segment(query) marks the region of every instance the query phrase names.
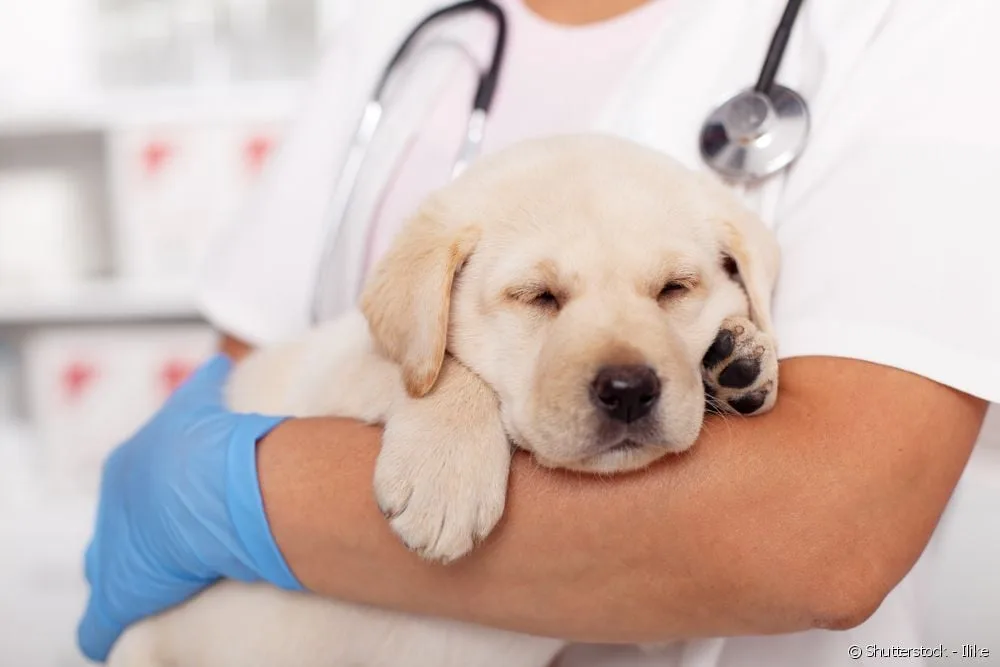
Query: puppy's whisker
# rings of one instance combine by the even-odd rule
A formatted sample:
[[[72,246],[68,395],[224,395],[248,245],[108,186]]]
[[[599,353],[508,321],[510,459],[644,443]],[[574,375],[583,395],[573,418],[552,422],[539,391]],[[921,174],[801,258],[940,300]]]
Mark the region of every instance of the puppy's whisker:
[[[703,429],[706,433],[711,431],[717,425],[725,428],[731,436],[733,427],[732,420],[733,416],[742,417],[742,415],[735,414],[731,412],[726,411],[717,413],[718,419],[710,420],[706,420],[703,425]]]
[[[719,417],[723,421],[727,421],[733,418],[745,419],[749,416],[736,411],[723,401],[714,396],[706,395],[706,402],[713,410],[712,415]]]
[[[717,422],[718,423],[724,424],[728,427],[732,426],[729,420],[732,414],[724,410],[718,410],[711,415],[717,419],[706,419],[702,424],[702,428],[706,431],[712,430]]]
[[[728,411],[728,407],[716,397],[706,393],[705,397],[706,403],[712,410],[713,414],[716,414],[720,416],[725,416]]]

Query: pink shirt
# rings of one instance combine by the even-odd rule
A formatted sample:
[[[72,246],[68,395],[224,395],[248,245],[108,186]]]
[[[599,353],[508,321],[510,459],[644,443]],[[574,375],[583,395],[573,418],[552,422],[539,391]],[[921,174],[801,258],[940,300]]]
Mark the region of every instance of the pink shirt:
[[[614,19],[584,26],[562,26],[541,18],[524,5],[522,0],[499,0],[507,15],[508,29],[506,56],[483,143],[482,155],[521,140],[547,134],[586,131],[620,78],[663,21],[668,1],[652,1]],[[406,150],[378,208],[370,231],[366,271],[384,253],[400,226],[431,190],[447,182],[464,133],[477,77],[472,66],[462,68],[413,143]]]

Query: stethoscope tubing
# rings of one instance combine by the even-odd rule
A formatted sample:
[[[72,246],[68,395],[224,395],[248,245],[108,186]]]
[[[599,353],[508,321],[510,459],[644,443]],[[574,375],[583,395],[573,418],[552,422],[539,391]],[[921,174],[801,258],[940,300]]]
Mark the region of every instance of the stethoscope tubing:
[[[464,0],[434,11],[419,22],[407,35],[385,66],[362,113],[329,202],[326,217],[328,230],[335,229],[334,233],[327,232],[318,264],[310,316],[312,323],[322,320],[327,276],[332,263],[328,261],[342,241],[344,234],[343,228],[367,153],[384,116],[384,97],[393,74],[412,50],[413,45],[423,30],[439,20],[471,11],[483,11],[493,20],[496,30],[493,50],[488,66],[480,73],[467,124],[466,134],[454,164],[451,176],[456,178],[478,154],[485,132],[485,127],[495,96],[503,66],[507,41],[507,18],[501,7],[491,0]]]
[[[776,76],[784,57],[785,51],[802,4],[803,0],[789,0],[784,10],[778,25],[774,33],[757,81],[754,87],[754,91],[765,95],[770,95]]]
[[[809,114],[805,100],[793,90],[774,84],[803,0],[788,0],[770,43],[758,77],[753,87],[740,92],[711,113],[702,128],[702,156],[708,166],[724,177],[735,181],[740,187],[785,168],[795,160],[803,149],[809,129]],[[313,323],[322,320],[327,270],[344,233],[343,229],[359,176],[370,146],[384,115],[384,96],[393,74],[410,54],[414,43],[424,29],[444,18],[472,11],[486,12],[496,26],[494,46],[488,66],[480,72],[463,142],[454,164],[451,177],[457,178],[479,152],[505,60],[508,27],[504,10],[493,0],[462,0],[433,11],[421,20],[407,35],[386,64],[363,111],[331,197],[327,215],[328,229],[320,257],[311,312]],[[777,121],[773,136],[787,144],[786,150],[775,158],[757,160],[757,174],[748,158],[757,138],[730,136],[724,117],[754,106],[746,104],[748,99],[767,108],[763,118],[758,124],[763,132]],[[774,142],[769,139],[756,144],[774,149]]]

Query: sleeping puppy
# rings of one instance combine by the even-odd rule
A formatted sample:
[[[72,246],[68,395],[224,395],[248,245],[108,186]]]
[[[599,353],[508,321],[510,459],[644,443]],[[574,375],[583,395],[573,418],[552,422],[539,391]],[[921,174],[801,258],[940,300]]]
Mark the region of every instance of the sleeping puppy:
[[[633,470],[695,444],[706,409],[749,415],[770,410],[777,396],[777,364],[769,314],[771,293],[778,272],[778,247],[766,227],[722,185],[640,145],[607,136],[583,135],[531,140],[480,160],[460,177],[429,197],[400,233],[367,284],[359,309],[289,342],[255,352],[233,370],[227,398],[234,410],[301,416],[333,415],[386,424],[374,481],[376,500],[401,542],[424,558],[447,563],[464,555],[489,534],[503,512],[512,444],[530,452],[541,466],[604,474]],[[190,601],[128,629],[110,657],[111,667],[502,667],[546,666],[563,643],[443,620],[408,616],[276,589],[227,581],[213,586]]]

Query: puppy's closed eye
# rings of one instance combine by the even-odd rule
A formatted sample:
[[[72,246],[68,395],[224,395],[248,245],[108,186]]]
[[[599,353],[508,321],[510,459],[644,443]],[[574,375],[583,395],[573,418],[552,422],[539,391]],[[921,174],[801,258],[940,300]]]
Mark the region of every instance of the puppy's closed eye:
[[[534,305],[547,308],[553,307],[558,308],[560,303],[556,296],[550,291],[544,291],[533,298],[531,302]]]
[[[659,295],[660,299],[674,297],[684,293],[690,289],[689,285],[679,281],[669,281],[662,289]]]
[[[671,301],[682,297],[696,288],[699,283],[697,275],[692,273],[674,276],[665,282],[657,295],[657,300],[664,302]]]
[[[545,285],[540,283],[527,283],[508,288],[505,292],[505,297],[509,300],[545,311],[552,312],[560,310],[565,298],[560,292],[549,288]]]

